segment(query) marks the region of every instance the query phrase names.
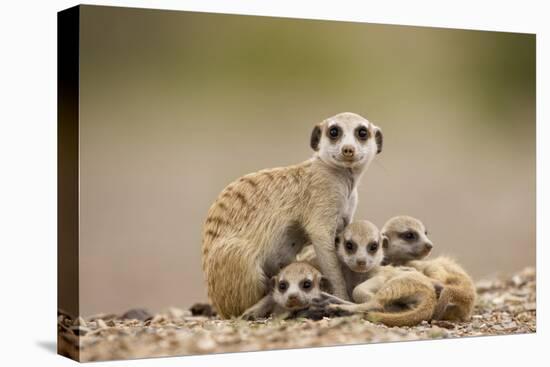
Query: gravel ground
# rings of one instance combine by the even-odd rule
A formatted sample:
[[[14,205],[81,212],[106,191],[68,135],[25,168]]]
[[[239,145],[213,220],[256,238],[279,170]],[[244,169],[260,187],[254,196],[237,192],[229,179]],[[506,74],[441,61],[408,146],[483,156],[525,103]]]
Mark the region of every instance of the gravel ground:
[[[477,283],[478,299],[472,320],[464,323],[454,323],[441,321],[425,322],[414,327],[390,328],[364,320],[358,315],[324,319],[317,321],[302,319],[286,320],[270,319],[259,321],[221,320],[214,316],[192,316],[197,313],[208,314],[208,308],[195,307],[193,311],[171,308],[159,314],[151,315],[145,310],[132,310],[120,316],[104,314],[73,320],[67,315],[60,311],[58,317],[58,351],[62,354],[81,361],[93,361],[165,356],[215,353],[367,343],[490,335],[530,333],[536,332],[536,281],[534,268],[528,268],[508,278],[482,280]]]

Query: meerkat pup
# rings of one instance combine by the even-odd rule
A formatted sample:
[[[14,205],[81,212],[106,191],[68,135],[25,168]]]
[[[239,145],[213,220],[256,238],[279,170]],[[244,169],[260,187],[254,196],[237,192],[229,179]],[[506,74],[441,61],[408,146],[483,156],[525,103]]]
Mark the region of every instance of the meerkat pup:
[[[272,277],[270,283],[270,288],[269,293],[258,302],[243,313],[241,317],[246,320],[250,320],[260,318],[265,318],[271,315],[275,317],[287,318],[302,315],[307,317],[307,309],[312,306],[322,305],[327,302],[332,303],[340,303],[339,299],[331,295],[332,287],[329,280],[320,273],[317,269],[307,262],[293,262],[281,270],[278,275]]]
[[[383,259],[383,251],[380,250],[380,233],[377,227],[373,223],[366,221],[355,221],[346,226],[343,231],[336,236],[334,244],[339,263],[346,285],[347,294],[352,298],[352,293],[355,287],[373,275],[370,272],[379,266]],[[309,246],[298,255],[298,260],[307,262],[319,269],[317,257],[313,248]]]
[[[424,320],[430,320],[435,309],[437,297],[435,288],[431,280],[413,268],[403,267],[381,266],[383,258],[383,248],[388,247],[388,240],[382,236],[375,225],[367,221],[357,221],[348,225],[340,236],[336,238],[335,244],[338,256],[348,288],[353,300],[359,304],[346,303],[330,305],[329,308],[356,313],[366,313],[371,320],[384,323],[389,326],[410,326],[415,325]]]
[[[382,229],[382,235],[388,238],[388,246],[385,252],[384,263],[396,265],[405,265],[417,269],[442,287],[433,318],[454,321],[466,321],[470,319],[476,299],[476,293],[473,281],[463,268],[454,260],[444,256],[429,260],[420,260],[428,255],[433,246],[428,237],[428,233],[425,226],[420,220],[407,216],[397,216],[389,220]]]
[[[347,299],[346,285],[334,249],[334,240],[337,228],[352,221],[357,202],[357,186],[362,175],[376,155],[382,151],[382,134],[379,128],[364,118],[354,113],[342,113],[325,120],[314,127],[311,135],[310,144],[315,153],[312,158],[302,163],[288,167],[269,169],[246,175],[227,186],[209,209],[203,232],[202,263],[210,299],[222,318],[240,315],[267,294],[269,279],[294,260],[305,244],[313,243],[321,271],[331,282],[337,297]]]

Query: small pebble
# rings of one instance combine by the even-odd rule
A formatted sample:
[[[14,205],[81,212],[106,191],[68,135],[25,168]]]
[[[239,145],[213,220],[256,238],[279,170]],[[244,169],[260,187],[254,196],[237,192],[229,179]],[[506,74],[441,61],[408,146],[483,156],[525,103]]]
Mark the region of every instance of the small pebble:
[[[97,327],[100,329],[104,329],[108,328],[108,327],[104,320],[102,319],[97,319]]]
[[[87,324],[83,317],[79,316],[78,318],[74,320],[73,325],[74,326],[86,326]]]
[[[128,311],[121,316],[122,319],[134,319],[142,321],[144,321],[152,318],[152,316],[147,310],[143,309],[133,309]]]

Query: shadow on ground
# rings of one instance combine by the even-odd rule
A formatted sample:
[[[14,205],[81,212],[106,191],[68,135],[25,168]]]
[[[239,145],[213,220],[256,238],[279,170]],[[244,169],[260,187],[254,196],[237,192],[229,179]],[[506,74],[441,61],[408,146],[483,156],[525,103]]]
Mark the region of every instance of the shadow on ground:
[[[57,354],[57,343],[54,341],[37,341],[36,344],[47,351],[52,353]]]

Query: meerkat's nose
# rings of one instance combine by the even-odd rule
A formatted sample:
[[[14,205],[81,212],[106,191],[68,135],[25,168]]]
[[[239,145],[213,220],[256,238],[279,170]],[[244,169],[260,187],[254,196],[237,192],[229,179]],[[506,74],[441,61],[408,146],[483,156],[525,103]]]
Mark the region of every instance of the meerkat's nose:
[[[366,265],[366,260],[357,260],[357,265],[361,267],[367,266]]]
[[[355,152],[355,148],[351,145],[344,145],[342,148],[342,155],[345,157],[350,158],[354,156]]]
[[[296,301],[298,298],[297,294],[293,293],[293,294],[288,295],[288,300],[291,301]]]
[[[432,249],[433,247],[433,245],[432,244],[428,242],[429,243],[425,243],[425,247],[427,251],[428,249],[428,251]]]

